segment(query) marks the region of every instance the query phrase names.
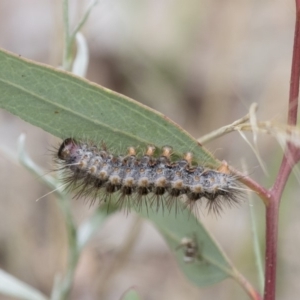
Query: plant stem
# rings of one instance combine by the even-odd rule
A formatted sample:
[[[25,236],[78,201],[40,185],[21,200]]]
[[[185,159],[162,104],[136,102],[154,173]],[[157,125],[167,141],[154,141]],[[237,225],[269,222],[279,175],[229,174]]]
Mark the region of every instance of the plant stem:
[[[241,179],[239,180],[253,191],[257,193],[258,196],[262,199],[266,206],[268,206],[270,201],[271,195],[270,191],[262,186],[251,178],[247,176],[244,175],[244,174],[230,166],[229,168],[232,174],[238,175],[237,176]]]
[[[297,121],[298,103],[299,89],[300,67],[300,0],[296,0],[296,18],[295,27],[294,40],[293,53],[292,64],[291,75],[290,86],[289,101],[288,124],[291,125],[296,125]]]
[[[264,268],[263,259],[260,246],[258,231],[258,225],[256,215],[254,211],[253,202],[253,198],[249,193],[249,205],[251,221],[251,228],[253,239],[253,249],[255,257],[255,261],[256,263],[259,286],[259,292],[263,294],[264,286]]]
[[[278,212],[279,206],[277,201],[272,201],[268,207],[267,205],[266,212],[266,241],[265,264],[265,283],[264,300],[271,300],[275,299],[276,277],[276,269],[277,247],[277,241],[278,219]]]
[[[300,160],[300,150],[290,143],[288,143],[285,152],[277,177],[273,186],[270,190],[271,196],[269,203],[266,208],[266,241],[265,264],[265,283],[264,300],[274,300],[276,293],[276,277],[277,255],[278,216],[280,201],[286,183],[294,165]],[[296,16],[294,40],[292,66],[291,73],[288,116],[288,125],[296,125],[297,120],[299,88],[300,70],[300,0],[296,0]]]
[[[273,186],[270,190],[271,196],[269,204],[266,208],[266,241],[265,264],[265,285],[264,300],[271,300],[275,299],[276,279],[277,253],[277,245],[278,223],[278,216],[280,201],[286,183],[294,165],[300,160],[299,149],[298,149],[290,144],[288,144],[285,153],[277,178]]]
[[[63,69],[65,70],[69,70],[70,66],[69,65],[69,44],[70,38],[69,19],[69,5],[68,0],[63,0],[63,13],[64,31],[64,40],[63,59]]]
[[[73,60],[72,47],[74,43],[76,35],[79,32],[86,22],[93,8],[98,2],[98,0],[95,0],[91,2],[84,14],[82,18],[77,25],[73,31],[73,32],[70,31],[69,12],[69,1],[67,0],[63,0],[63,8],[64,30],[64,42],[63,61],[62,66],[63,64],[63,69],[67,71],[71,71]]]
[[[63,211],[68,237],[68,251],[69,249],[68,258],[67,271],[60,284],[59,300],[64,300],[68,299],[71,289],[73,281],[75,270],[80,256],[80,252],[77,247],[77,230],[72,217],[70,206],[69,202],[65,198],[60,198],[59,203],[62,213]]]
[[[200,138],[197,139],[198,142],[202,145],[206,143],[223,135],[232,131],[235,131],[237,126],[245,123],[248,121],[249,121],[250,116],[249,113],[248,114],[241,118],[228,125],[222,127],[216,130],[209,133],[210,134],[205,135]],[[257,105],[255,102],[256,107],[257,109]]]
[[[241,273],[239,273],[232,265],[233,270],[233,274],[232,275],[241,285],[241,286],[249,296],[252,300],[262,300],[262,298],[258,291],[256,291],[253,287]]]

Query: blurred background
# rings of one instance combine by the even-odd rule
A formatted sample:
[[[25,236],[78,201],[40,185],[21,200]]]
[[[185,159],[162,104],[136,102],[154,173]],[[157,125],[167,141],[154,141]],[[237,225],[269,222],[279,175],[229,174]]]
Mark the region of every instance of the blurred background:
[[[286,121],[295,11],[294,1],[206,0],[100,0],[82,31],[89,45],[90,57],[87,79],[130,97],[163,113],[176,122],[197,138],[244,116],[253,102],[259,103],[258,119],[279,123]],[[180,272],[172,255],[161,237],[148,221],[140,222],[135,215],[120,212],[109,220],[88,245],[81,258],[75,277],[71,299],[119,299],[128,288],[135,286],[143,299],[249,299],[233,280],[228,279],[214,286],[200,289],[189,283]],[[51,291],[55,275],[64,272],[67,258],[67,238],[63,220],[54,196],[48,196],[36,203],[36,200],[50,191],[38,179],[0,151],[0,267],[48,295]],[[58,0],[1,0],[0,5],[0,47],[30,59],[57,67],[61,66],[63,42],[62,2]],[[281,208],[278,257],[278,299],[296,299],[300,292],[299,278],[300,274],[299,249],[300,245],[299,192],[299,183],[293,174],[288,182]],[[258,288],[258,279],[253,252],[249,202],[247,198],[239,207],[225,210],[221,217],[207,215],[204,210],[200,215],[201,220],[213,234],[224,250],[239,270]],[[268,188],[273,182],[282,156],[282,149],[274,138],[264,135],[258,137],[259,152],[266,165],[267,175],[263,172],[254,153],[238,133],[231,133],[205,145],[220,160],[225,160],[238,169],[242,169],[242,161],[246,162],[248,174]],[[59,142],[56,138],[4,111],[0,111],[0,144],[12,153],[17,153],[17,139],[22,132],[26,134],[26,150],[36,163],[47,171],[51,168],[50,148]],[[253,208],[256,214],[262,250],[264,255],[264,207],[259,199],[253,195]],[[74,199],[72,209],[77,224],[83,222],[96,208]],[[70,22],[74,28],[90,1],[72,0],[70,4]],[[1,295],[0,299],[12,299]]]

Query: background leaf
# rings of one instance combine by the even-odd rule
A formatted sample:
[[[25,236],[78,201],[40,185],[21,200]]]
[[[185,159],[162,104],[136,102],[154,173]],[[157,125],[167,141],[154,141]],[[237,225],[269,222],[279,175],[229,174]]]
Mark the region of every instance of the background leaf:
[[[134,288],[132,288],[128,290],[121,299],[122,300],[140,300],[142,299]]]
[[[42,294],[42,293],[11,275],[2,270],[0,270],[0,293],[20,299],[35,300],[47,300],[47,297]]]

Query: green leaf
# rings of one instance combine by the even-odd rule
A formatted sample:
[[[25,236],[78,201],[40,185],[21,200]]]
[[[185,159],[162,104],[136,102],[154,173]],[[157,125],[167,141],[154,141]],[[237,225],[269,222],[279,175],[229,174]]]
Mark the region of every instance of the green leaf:
[[[170,248],[173,252],[176,258],[178,264],[187,277],[194,283],[200,287],[214,284],[232,275],[233,270],[227,258],[207,231],[202,223],[196,219],[192,213],[187,209],[183,207],[183,204],[178,202],[176,206],[172,206],[171,210],[165,210],[162,205],[157,211],[152,209],[143,208],[140,213],[143,217],[148,218],[152,221],[160,232],[164,237]],[[182,243],[182,239],[190,239],[194,241],[198,249],[196,253],[197,258],[196,258],[191,262],[185,262],[185,247]]]
[[[2,270],[0,270],[0,293],[20,299],[33,300],[47,300],[47,297],[45,296],[37,290],[23,282],[13,276]]]
[[[154,145],[160,148],[165,145],[171,145],[179,157],[186,151],[193,152],[195,160],[216,167],[221,164],[194,139],[186,132],[163,115],[126,97],[62,71],[34,63],[7,53],[0,50],[0,106],[27,121],[61,138],[73,137],[106,142],[109,148],[124,149],[130,146],[139,147],[142,151],[149,144]],[[173,250],[180,245],[182,238],[196,236],[204,260],[188,264],[183,261],[183,248],[179,249],[175,252],[178,262],[186,276],[196,284],[202,286],[215,283],[227,277],[231,272],[230,264],[202,225],[186,210],[176,215],[175,206],[171,211],[163,213],[162,209],[157,212],[150,211],[144,213],[160,230]]]
[[[169,144],[179,156],[188,151],[193,152],[195,160],[216,167],[221,164],[216,159],[185,131],[165,116],[129,98],[65,72],[32,62],[0,50],[0,107],[5,109],[26,121],[58,137],[64,138],[71,137],[90,139],[95,142],[105,142],[109,147],[119,151],[124,150],[131,146],[137,147],[142,150],[149,144],[155,145],[159,148]]]

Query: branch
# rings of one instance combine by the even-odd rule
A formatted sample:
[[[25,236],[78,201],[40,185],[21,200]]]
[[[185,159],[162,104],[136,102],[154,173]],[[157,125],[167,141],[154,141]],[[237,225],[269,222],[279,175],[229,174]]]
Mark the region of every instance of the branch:
[[[288,142],[285,152],[277,177],[273,186],[270,190],[271,195],[270,204],[267,208],[266,213],[266,241],[265,264],[265,283],[264,300],[274,300],[276,291],[276,278],[277,256],[278,217],[279,206],[282,193],[293,167],[300,160],[300,150],[294,145]],[[294,40],[292,65],[291,72],[290,88],[288,109],[288,125],[296,125],[297,120],[299,88],[300,68],[300,0],[296,0],[296,16]]]

